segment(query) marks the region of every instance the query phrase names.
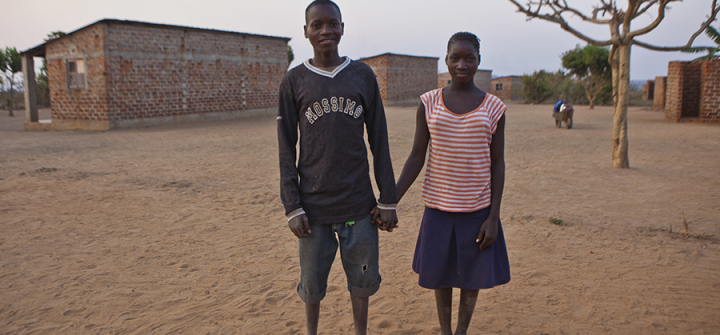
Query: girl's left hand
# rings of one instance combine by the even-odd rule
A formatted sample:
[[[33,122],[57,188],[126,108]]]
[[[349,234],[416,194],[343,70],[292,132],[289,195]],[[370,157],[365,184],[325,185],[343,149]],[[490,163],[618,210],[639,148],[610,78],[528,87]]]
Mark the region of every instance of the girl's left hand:
[[[499,219],[487,218],[481,226],[476,242],[480,244],[479,249],[483,250],[490,246],[496,239],[498,234],[498,223]]]

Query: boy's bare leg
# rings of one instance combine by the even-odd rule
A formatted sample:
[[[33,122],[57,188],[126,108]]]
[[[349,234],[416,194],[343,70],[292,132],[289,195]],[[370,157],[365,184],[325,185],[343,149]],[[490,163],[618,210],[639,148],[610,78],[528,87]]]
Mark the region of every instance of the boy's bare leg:
[[[442,289],[436,289],[435,291],[436,303],[438,314],[441,331],[441,335],[452,335],[451,325],[452,305],[452,288],[444,288]]]
[[[367,332],[368,312],[368,308],[369,298],[367,297],[363,298],[355,296],[352,294],[350,294],[351,298],[353,312],[355,333],[357,335],[365,335]]]
[[[458,318],[458,322],[455,334],[458,335],[466,335],[474,310],[478,296],[479,290],[461,290]]]
[[[308,335],[315,335],[317,334],[319,319],[320,303],[315,304],[305,304],[306,322],[306,326]]]

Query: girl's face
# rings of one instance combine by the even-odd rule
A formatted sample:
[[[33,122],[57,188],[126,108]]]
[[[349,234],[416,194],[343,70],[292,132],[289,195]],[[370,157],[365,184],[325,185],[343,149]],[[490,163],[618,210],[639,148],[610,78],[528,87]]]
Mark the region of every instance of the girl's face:
[[[448,54],[445,60],[449,73],[454,81],[461,83],[465,83],[473,80],[475,74],[480,62],[480,57],[475,48],[469,41],[457,41],[452,43]]]

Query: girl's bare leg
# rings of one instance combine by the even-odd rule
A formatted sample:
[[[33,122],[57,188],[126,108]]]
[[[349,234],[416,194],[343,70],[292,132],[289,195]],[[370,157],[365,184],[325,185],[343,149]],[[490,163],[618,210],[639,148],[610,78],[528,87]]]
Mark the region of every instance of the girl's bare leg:
[[[441,331],[441,335],[452,335],[451,325],[452,305],[452,288],[444,288],[442,289],[436,289],[435,291],[436,303],[438,314]]]
[[[306,326],[308,335],[316,335],[318,330],[319,316],[320,304],[318,303],[316,304],[305,304],[306,320]]]
[[[460,299],[458,317],[458,322],[456,330],[455,335],[466,335],[475,307],[479,291],[480,290],[461,290],[461,294]]]

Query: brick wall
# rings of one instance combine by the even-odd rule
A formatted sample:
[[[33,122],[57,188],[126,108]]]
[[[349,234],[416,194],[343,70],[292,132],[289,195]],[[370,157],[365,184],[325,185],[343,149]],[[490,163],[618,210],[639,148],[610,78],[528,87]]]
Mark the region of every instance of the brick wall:
[[[653,80],[647,80],[645,85],[643,87],[643,99],[646,100],[650,101],[654,100],[654,84],[655,84]]]
[[[668,74],[666,86],[666,100],[665,119],[675,122],[679,122],[681,118],[691,118],[700,116],[700,99],[702,92],[702,85],[701,81],[702,75],[702,62],[682,62],[676,61],[668,63]]]
[[[683,86],[682,111],[682,117],[698,117],[700,113],[700,105],[702,90],[702,62],[690,62],[685,64]]]
[[[221,115],[226,112],[237,114],[243,112],[277,107],[279,83],[287,70],[287,40],[260,36],[167,26],[149,26],[141,24],[119,24],[109,23],[107,44],[108,66],[107,75],[109,99],[109,117],[111,122],[120,125],[129,120],[159,117],[172,118],[183,116]]]
[[[492,79],[492,89],[491,93],[501,99],[502,101],[507,102],[520,98],[520,94],[522,91],[522,83],[520,77],[516,76],[508,76],[504,77]]]
[[[438,74],[438,87],[436,88],[441,88],[445,87],[449,85],[452,79],[451,75],[448,73],[440,73],[442,74]]]
[[[107,129],[108,114],[107,101],[107,88],[104,76],[106,63],[104,52],[104,42],[107,32],[103,25],[94,25],[57,40],[49,42],[46,46],[46,58],[50,93],[51,119],[54,124],[65,125],[77,124],[94,125],[100,129]],[[86,86],[81,88],[69,88],[68,83],[67,64],[69,60],[83,60],[86,73]]]
[[[81,120],[103,122],[104,126],[81,125],[73,128],[113,128],[194,120],[231,118],[254,113],[272,113],[277,105],[279,84],[287,69],[287,39],[274,37],[127,21],[103,20],[47,44],[48,73],[50,77],[51,104],[54,126],[57,120]],[[88,84],[86,89],[67,89],[66,60],[79,57],[86,61]],[[68,51],[76,48],[75,53]]]
[[[720,122],[720,60],[713,60],[702,63],[702,95],[700,115],[700,119],[704,121],[711,121]]]
[[[475,75],[474,78],[475,85],[482,90],[486,92],[492,92],[492,70],[478,70]]]
[[[375,72],[383,101],[387,104],[417,103],[419,100],[419,96],[426,92],[437,88],[437,64],[438,58],[432,57],[424,57],[390,54],[385,54],[377,56],[358,60],[369,65]]]
[[[665,108],[666,94],[666,85],[667,77],[656,77],[654,81],[653,108]]]
[[[666,96],[665,115],[665,119],[675,122],[679,121],[681,117],[682,105],[684,62],[675,61],[677,62],[668,62],[668,73],[666,85]]]
[[[371,67],[376,76],[381,96],[384,102],[387,102],[388,90],[387,92],[388,87],[387,83],[388,73],[387,69],[388,65],[388,59],[387,55],[381,55],[379,56],[361,59],[357,60],[366,64]]]

